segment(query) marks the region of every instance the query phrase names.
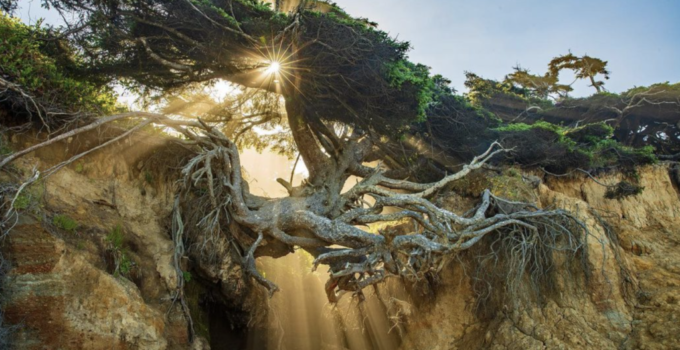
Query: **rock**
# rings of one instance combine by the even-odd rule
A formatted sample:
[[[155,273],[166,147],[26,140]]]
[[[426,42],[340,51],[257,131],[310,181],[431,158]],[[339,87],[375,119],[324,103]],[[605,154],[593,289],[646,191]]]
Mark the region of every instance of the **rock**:
[[[669,349],[680,343],[680,324],[675,320],[680,313],[680,290],[676,286],[680,285],[680,228],[680,201],[671,177],[676,174],[663,164],[639,169],[640,185],[646,187],[641,194],[621,200],[604,199],[605,188],[585,177],[563,178],[548,178],[537,186],[538,203],[544,206],[555,206],[575,212],[587,225],[590,230],[588,263],[593,273],[589,282],[581,287],[583,293],[568,288],[568,284],[560,283],[557,294],[549,297],[545,305],[538,302],[521,305],[521,312],[504,313],[499,310],[490,318],[482,318],[468,305],[474,305],[474,295],[470,288],[470,280],[457,264],[451,264],[442,274],[436,300],[425,308],[415,311],[406,324],[408,331],[403,340],[402,349],[431,349],[436,347],[452,349]],[[618,174],[603,175],[599,180],[606,183],[616,183],[622,179]],[[443,200],[455,213],[461,210],[455,206],[463,201]],[[446,346],[446,339],[457,338],[453,345]],[[608,224],[610,230],[602,226],[602,219]],[[476,324],[478,328],[466,327],[465,324]],[[566,277],[574,273],[559,272]],[[420,327],[424,324],[437,326]]]

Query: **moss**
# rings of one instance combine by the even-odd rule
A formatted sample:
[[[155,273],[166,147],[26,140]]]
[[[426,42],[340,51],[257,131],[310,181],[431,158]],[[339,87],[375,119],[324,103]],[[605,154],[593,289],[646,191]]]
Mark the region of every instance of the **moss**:
[[[496,130],[501,132],[526,131],[538,128],[546,130],[552,131],[558,134],[564,134],[564,128],[558,125],[554,124],[544,121],[539,121],[533,124],[517,123],[513,123],[497,128]]]
[[[490,177],[490,189],[495,196],[496,196],[514,201],[518,201],[533,202],[535,198],[533,188],[523,180],[521,171],[515,168],[508,168],[500,175]]]
[[[79,225],[77,221],[66,215],[58,214],[53,217],[52,223],[58,228],[71,233],[75,232]]]
[[[517,168],[512,167],[506,169],[500,174],[481,171],[476,171],[452,184],[450,190],[463,196],[477,198],[484,190],[488,189],[496,196],[515,201],[525,201],[532,202],[535,200],[534,195],[534,190],[531,185],[524,181],[521,170]]]
[[[191,273],[187,271],[183,271],[182,273],[184,281],[187,283],[189,283],[191,281],[192,277]]]

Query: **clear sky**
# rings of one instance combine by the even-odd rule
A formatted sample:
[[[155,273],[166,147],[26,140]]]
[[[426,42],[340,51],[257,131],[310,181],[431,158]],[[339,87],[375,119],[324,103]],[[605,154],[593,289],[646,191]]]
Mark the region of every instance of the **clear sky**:
[[[455,88],[463,92],[464,71],[472,71],[486,78],[501,79],[518,64],[534,73],[544,74],[548,63],[553,57],[570,51],[577,55],[586,54],[609,61],[611,77],[605,86],[609,91],[620,92],[632,87],[667,81],[680,83],[680,0],[411,0],[335,0],[337,4],[355,17],[366,17],[378,23],[380,28],[403,40],[411,41],[413,49],[410,55],[412,60],[432,67],[432,71],[451,79]],[[20,15],[26,21],[50,15],[40,8],[38,0],[23,0]],[[594,90],[582,82],[574,85],[576,96],[591,94]],[[562,82],[571,82],[570,78],[564,78]],[[58,18],[49,18],[51,23]]]
[[[413,49],[410,55],[412,60],[432,67],[432,71],[451,79],[458,90],[463,91],[464,71],[474,72],[486,78],[502,79],[517,63],[535,73],[544,74],[552,57],[572,51],[576,56],[586,54],[609,61],[611,77],[604,87],[613,92],[620,92],[632,87],[667,81],[680,82],[680,0],[413,0],[335,0],[338,5],[355,17],[365,17],[378,23],[381,29],[412,43]],[[574,85],[574,95],[590,94],[595,91],[584,83]]]

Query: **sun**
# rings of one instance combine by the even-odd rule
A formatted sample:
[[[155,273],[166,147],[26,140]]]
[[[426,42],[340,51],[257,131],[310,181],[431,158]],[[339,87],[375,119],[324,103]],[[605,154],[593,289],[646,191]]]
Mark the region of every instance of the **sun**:
[[[296,64],[301,60],[294,59],[295,55],[289,43],[287,47],[284,47],[284,42],[282,39],[280,43],[271,42],[270,44],[257,48],[257,53],[254,53],[253,60],[257,62],[258,70],[261,74],[258,78],[263,87],[280,94],[285,88],[289,89],[293,88],[299,90],[295,83],[290,79],[295,76],[294,72],[299,69]]]
[[[272,61],[267,69],[267,73],[272,74],[279,73],[281,66],[281,64],[280,63],[276,61]]]

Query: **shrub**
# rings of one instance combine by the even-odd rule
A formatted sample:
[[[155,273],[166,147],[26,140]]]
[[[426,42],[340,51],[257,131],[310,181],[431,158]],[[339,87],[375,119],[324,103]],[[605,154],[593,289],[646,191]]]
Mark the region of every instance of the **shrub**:
[[[125,251],[121,251],[120,257],[117,270],[117,271],[113,274],[117,276],[120,275],[127,276],[131,271],[134,265],[134,263],[128,256]]]
[[[599,142],[610,138],[613,134],[614,128],[604,123],[594,123],[570,130],[566,134],[566,136],[578,144],[596,145]]]
[[[128,277],[135,267],[135,262],[130,257],[128,253],[124,248],[124,233],[121,225],[119,224],[114,227],[106,237],[106,240],[109,244],[109,251],[113,260],[113,270],[112,274],[117,277],[121,276]]]
[[[66,215],[58,214],[53,217],[53,224],[58,228],[71,233],[75,232],[79,225],[77,221]]]
[[[495,129],[499,138],[505,147],[514,149],[511,153],[509,160],[527,166],[540,166],[551,172],[563,173],[575,168],[580,168],[586,170],[593,170],[618,166],[624,169],[630,169],[636,166],[654,163],[656,159],[653,148],[649,146],[639,148],[627,147],[613,139],[613,128],[605,123],[598,123],[590,124],[574,129],[570,129],[544,121],[540,121],[533,124],[518,123],[505,125]]]
[[[66,73],[63,67],[79,65],[77,54],[63,42],[58,44],[53,40],[39,40],[50,35],[48,31],[41,27],[41,22],[31,26],[24,24],[17,18],[12,18],[0,12],[0,76],[13,83],[19,85],[21,89],[43,101],[47,101],[58,104],[64,111],[90,113],[103,113],[108,114],[121,110],[112,89],[106,86],[97,85],[83,78],[75,78]]]

